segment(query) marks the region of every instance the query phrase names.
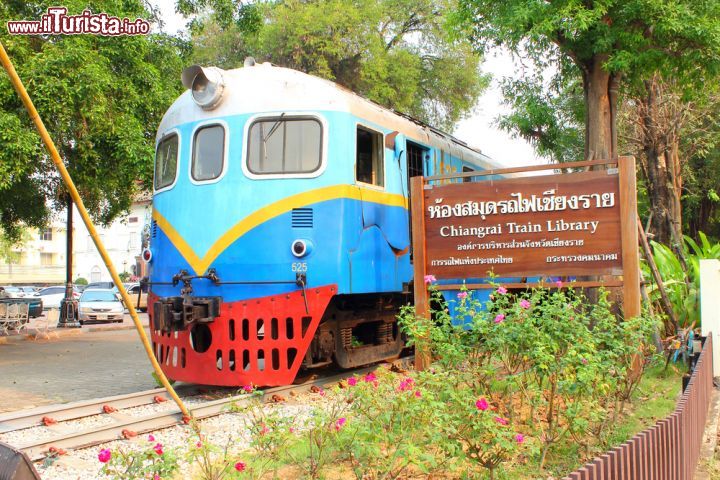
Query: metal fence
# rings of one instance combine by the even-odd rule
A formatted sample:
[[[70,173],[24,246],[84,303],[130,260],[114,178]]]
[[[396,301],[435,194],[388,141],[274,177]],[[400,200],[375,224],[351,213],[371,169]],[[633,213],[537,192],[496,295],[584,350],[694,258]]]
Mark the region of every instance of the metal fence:
[[[698,462],[703,434],[711,398],[713,383],[712,333],[709,333],[703,343],[703,347],[689,381],[673,413],[619,446],[596,458],[568,476],[563,480],[692,480]]]

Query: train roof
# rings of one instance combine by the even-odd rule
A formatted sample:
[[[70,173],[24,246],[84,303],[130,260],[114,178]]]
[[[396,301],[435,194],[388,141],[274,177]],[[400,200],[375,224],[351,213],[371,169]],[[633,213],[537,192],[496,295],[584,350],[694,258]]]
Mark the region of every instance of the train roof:
[[[261,112],[298,112],[331,111],[348,112],[360,118],[400,133],[411,139],[442,150],[454,156],[487,169],[500,167],[480,151],[453,136],[409,116],[383,107],[335,83],[291,69],[275,66],[269,63],[263,63],[231,70],[222,71],[225,87],[222,102],[213,110],[204,110],[193,101],[190,91],[186,90],[173,104],[165,114],[158,129],[158,140],[169,130],[180,124],[196,121],[202,121],[220,117]],[[260,96],[257,91],[264,91]]]

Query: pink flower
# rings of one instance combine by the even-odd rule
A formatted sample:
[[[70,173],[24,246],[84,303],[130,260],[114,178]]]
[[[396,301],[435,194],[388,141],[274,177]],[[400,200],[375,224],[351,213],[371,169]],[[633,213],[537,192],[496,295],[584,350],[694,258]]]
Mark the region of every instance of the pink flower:
[[[254,388],[250,383],[249,385],[247,385],[243,386],[243,390],[246,392],[250,393],[253,392]]]
[[[501,286],[499,288],[498,286],[497,292],[500,294],[505,294],[507,293],[507,289],[505,287]]]
[[[320,396],[324,396],[326,395],[326,391],[324,389],[320,388],[319,387],[318,393]]]
[[[424,279],[425,284],[429,284],[437,281],[435,276],[433,275],[426,275],[425,274]]]
[[[501,314],[496,315],[496,316],[494,319],[494,323],[498,324],[504,321],[505,317],[505,315],[501,313]]]
[[[246,464],[244,462],[240,461],[237,461],[234,466],[235,470],[239,472],[243,472],[246,468]]]
[[[584,358],[582,358],[581,361],[584,365],[587,365],[588,364],[588,360]]]
[[[557,288],[562,288],[563,286],[563,282],[559,280],[555,283]]]
[[[462,291],[458,293],[457,296],[459,299],[463,299],[467,298],[468,294],[467,292],[463,291]]]
[[[157,443],[153,448],[153,449],[157,455],[163,455],[163,446],[161,443]]]
[[[518,433],[515,437],[516,442],[519,444],[523,443],[525,439],[523,434]]]
[[[148,441],[150,442],[154,442],[155,440],[155,438],[151,433],[148,437]]]
[[[497,423],[502,425],[506,425],[508,424],[508,420],[504,418],[497,416],[493,418]]]
[[[289,427],[289,433],[294,433],[295,431],[294,427]]]
[[[349,386],[356,386],[357,384],[357,379],[354,377],[352,377],[348,379],[347,382]]]
[[[101,463],[105,463],[109,462],[112,456],[112,453],[110,449],[101,449],[98,455],[98,459]]]
[[[196,443],[196,447],[198,448],[202,448],[202,443],[203,442],[199,441]]]
[[[370,372],[364,377],[364,381],[368,383],[373,382],[375,382],[377,379],[376,375],[372,372]]]
[[[335,430],[339,432],[346,422],[346,418],[344,417],[340,418],[335,422]]]
[[[421,392],[418,390],[417,389],[414,393],[414,395],[416,398],[420,398],[421,396]]]
[[[488,403],[484,397],[481,397],[481,398],[477,400],[475,404],[478,409],[482,411],[484,411],[488,409],[489,408],[489,404]]]
[[[161,480],[161,478],[159,474],[155,474],[153,477],[153,480]]]
[[[529,301],[525,299],[524,299],[520,301],[520,306],[524,309],[529,309],[531,305]]]
[[[262,425],[262,427],[259,432],[261,434],[259,435],[264,435],[270,431],[266,425]]]
[[[400,392],[410,390],[412,389],[414,385],[414,381],[413,379],[409,377],[403,380],[402,380],[397,390]]]

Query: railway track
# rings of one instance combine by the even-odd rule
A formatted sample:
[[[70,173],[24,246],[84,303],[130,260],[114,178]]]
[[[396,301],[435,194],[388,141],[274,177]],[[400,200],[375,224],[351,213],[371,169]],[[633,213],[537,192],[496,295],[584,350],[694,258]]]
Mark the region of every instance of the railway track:
[[[159,396],[167,401],[165,389],[155,389],[136,393],[30,410],[0,415],[0,434],[5,434],[29,428],[50,424],[49,428],[62,428],[62,422],[99,415],[112,417],[113,422],[80,431],[62,432],[37,440],[13,446],[25,453],[34,461],[43,459],[54,451],[85,448],[107,442],[127,438],[128,433],[139,434],[159,430],[177,425],[183,424],[183,416],[178,407],[140,417],[132,417],[123,413],[123,409],[156,403]],[[315,388],[333,385],[353,375],[369,373],[380,366],[377,365],[319,377],[299,384],[263,389],[263,400],[267,401],[272,399],[274,395],[293,395],[311,391]],[[224,413],[231,404],[241,405],[250,401],[251,397],[245,393],[241,395],[229,395],[218,399],[187,406],[195,419],[203,419]],[[178,393],[185,397],[200,394],[201,390],[196,386],[189,385],[178,388]],[[412,361],[412,357],[405,357],[391,363],[407,365]]]

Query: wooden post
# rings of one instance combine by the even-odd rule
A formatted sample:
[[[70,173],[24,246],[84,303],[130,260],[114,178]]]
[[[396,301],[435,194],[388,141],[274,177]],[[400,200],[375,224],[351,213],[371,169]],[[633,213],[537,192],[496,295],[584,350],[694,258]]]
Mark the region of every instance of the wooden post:
[[[673,328],[672,334],[675,334],[679,328],[679,324],[671,303],[667,295],[662,278],[658,270],[651,251],[646,235],[639,217],[637,217],[637,223],[639,236],[644,255],[659,291],[661,298],[661,304],[665,313],[671,321]]]
[[[426,266],[424,211],[424,177],[412,177],[410,181],[411,203],[410,208],[412,227],[412,243],[414,278],[414,293],[415,315],[420,318],[429,319],[429,302],[427,288],[425,282]],[[418,338],[415,347],[415,370],[420,371],[428,367],[430,363],[430,354],[428,350],[427,338]]]
[[[635,157],[619,157],[618,162],[619,173],[620,217],[623,273],[623,312],[626,320],[641,315],[638,243],[636,182]]]

